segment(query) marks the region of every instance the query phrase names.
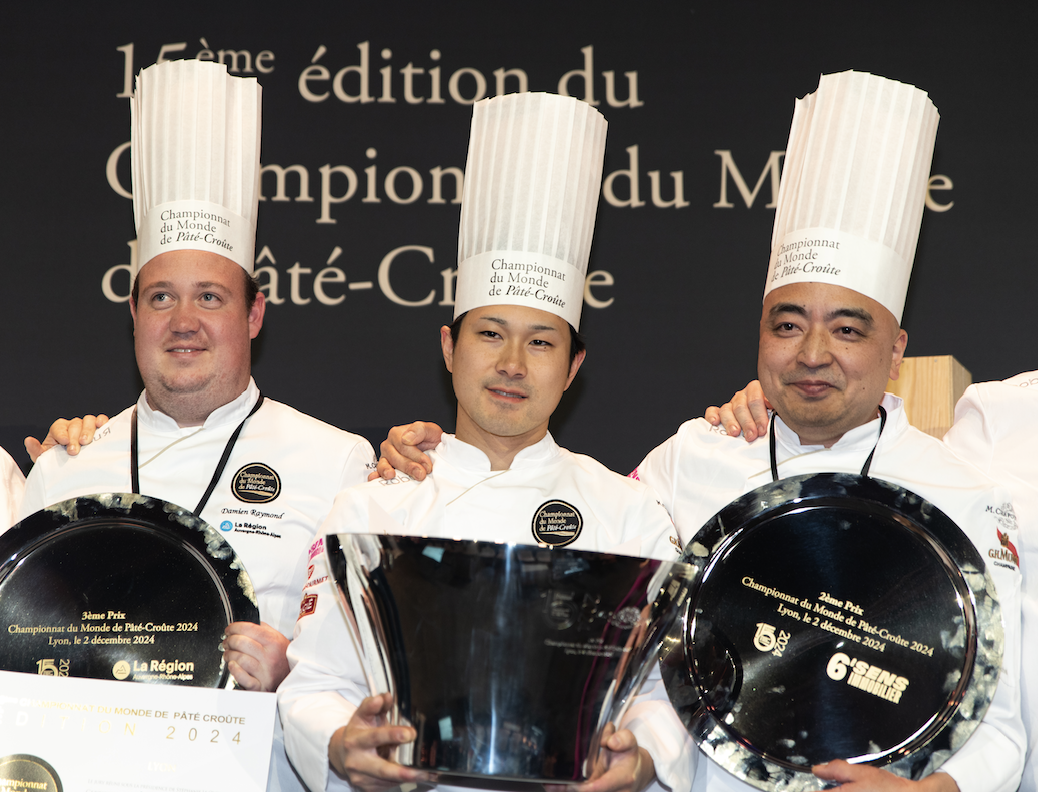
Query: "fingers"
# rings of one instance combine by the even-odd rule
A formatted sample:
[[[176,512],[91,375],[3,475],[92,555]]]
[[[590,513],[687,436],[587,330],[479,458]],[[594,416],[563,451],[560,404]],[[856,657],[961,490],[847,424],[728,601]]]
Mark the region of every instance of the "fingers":
[[[90,420],[88,424],[85,418],[76,417],[66,422],[63,437],[66,449],[70,456],[74,456],[78,454],[82,445],[87,442],[88,439],[92,439],[94,428],[93,416],[89,416]],[[89,436],[85,435],[88,427],[90,431]],[[55,439],[60,441],[56,434]]]
[[[354,717],[359,717],[364,719],[372,725],[377,725],[377,718],[387,713],[391,710],[393,702],[393,698],[391,693],[384,693],[378,695],[367,697],[363,699],[356,712]]]
[[[718,419],[718,425],[722,425],[729,436],[738,437],[742,431],[742,427],[736,416],[732,402],[728,402],[717,409]]]
[[[348,754],[350,764],[345,767],[343,772],[353,789],[362,792],[379,792],[393,788],[406,783],[415,783],[434,784],[436,779],[432,774],[389,761],[373,752],[360,752],[355,755]]]
[[[744,399],[738,398],[739,394],[732,404],[733,421],[736,422],[743,432],[744,438],[748,443],[764,433],[759,428],[755,419],[749,407]]]
[[[82,419],[74,419],[69,432],[70,438],[70,442],[74,442],[77,438],[74,429],[74,425],[77,420],[80,421],[81,427],[78,436],[78,441],[79,445],[88,445],[93,442],[97,430],[109,421],[108,417],[102,414],[97,416],[91,415],[82,416]]]
[[[41,442],[33,437],[26,437],[24,440],[24,446],[32,462],[35,463],[44,450]]]
[[[739,436],[741,433],[746,441],[750,442],[764,435],[767,431],[769,419],[768,411],[770,407],[765,397],[759,381],[753,379],[745,388],[734,394],[731,401],[717,409],[717,424],[723,425],[730,436]]]
[[[329,744],[329,759],[333,767],[359,792],[377,792],[405,783],[436,783],[435,774],[409,768],[388,760],[394,747],[413,741],[416,737],[415,729],[406,726],[384,725],[384,717],[393,706],[392,695],[383,694],[364,699],[347,724],[336,731]]]
[[[631,750],[609,754],[601,775],[581,784],[570,786],[571,792],[641,792],[651,783],[655,776],[654,766],[651,757],[645,749],[636,746]]]
[[[393,479],[399,471],[419,481],[423,480],[432,469],[432,462],[423,451],[433,448],[439,441],[443,431],[436,424],[418,421],[411,424],[392,428],[387,439],[380,446],[381,457],[377,469],[378,475],[385,479]]]
[[[618,731],[609,723],[604,731],[601,746],[591,778],[582,784],[571,785],[566,788],[572,792],[640,792],[651,782],[655,775],[653,760],[646,750],[639,747],[633,733],[625,728]]]
[[[245,690],[263,692],[263,687],[262,682],[257,678],[248,673],[237,660],[228,660],[228,666],[229,672],[239,687]]]
[[[59,419],[52,423],[47,435],[42,443],[42,453],[57,445],[67,446],[69,442],[69,435],[68,430],[71,422],[66,419]],[[78,454],[78,443],[74,451]]]
[[[42,443],[32,438],[26,438],[25,447],[34,463],[41,454],[57,445],[65,446],[68,454],[73,457],[78,454],[82,446],[91,443],[98,428],[109,422],[108,416],[102,414],[97,416],[89,415],[68,420],[64,419],[57,419],[51,426],[47,436]]]
[[[619,753],[636,749],[638,746],[637,741],[633,733],[627,729],[623,729],[619,731],[616,731],[603,741],[603,746],[615,753]],[[613,725],[609,724],[610,728]]]
[[[755,380],[748,384],[746,390],[747,403],[751,418],[756,423],[758,437],[766,433],[769,421],[769,412],[771,406],[764,393],[759,381]]]
[[[409,424],[393,428],[397,430],[397,436],[403,445],[415,447],[422,451],[426,451],[435,447],[439,442],[443,432],[442,428],[434,422],[416,421]],[[392,430],[389,437],[393,438],[394,434]]]
[[[386,456],[382,456],[379,460],[375,473],[375,478],[379,478],[391,480],[397,476],[397,470],[388,460]],[[423,480],[419,476],[419,471],[415,471],[414,479]],[[403,467],[405,464],[397,462]],[[424,473],[421,473],[422,477],[424,477]]]
[[[853,766],[843,760],[834,760],[827,763],[812,766],[811,770],[813,774],[820,778],[841,783],[848,782],[852,780],[848,772]]]
[[[236,622],[228,625],[221,646],[232,674],[239,685],[248,690],[274,691],[289,672],[286,654],[289,641],[279,632],[265,623]]]

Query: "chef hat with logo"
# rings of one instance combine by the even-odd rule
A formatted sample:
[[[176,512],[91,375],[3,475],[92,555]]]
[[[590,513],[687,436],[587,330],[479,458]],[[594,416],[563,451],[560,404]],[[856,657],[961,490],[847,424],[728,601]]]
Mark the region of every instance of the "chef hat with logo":
[[[607,122],[597,110],[578,99],[543,93],[519,93],[483,100],[474,104],[459,231],[459,264],[455,298],[455,317],[483,305],[506,304],[528,306],[554,313],[578,329],[601,183]]]
[[[223,64],[180,59],[150,66],[139,73],[131,103],[131,142],[133,198],[137,236],[138,269],[162,252],[187,249],[214,252],[234,261],[251,274],[254,267],[255,233],[259,190],[261,89],[256,79],[230,76]]]
[[[796,102],[777,202],[766,294],[788,283],[821,282],[848,287],[879,302],[901,321],[920,228],[939,115],[925,92],[913,86],[862,72],[848,71],[821,77],[817,91]]]

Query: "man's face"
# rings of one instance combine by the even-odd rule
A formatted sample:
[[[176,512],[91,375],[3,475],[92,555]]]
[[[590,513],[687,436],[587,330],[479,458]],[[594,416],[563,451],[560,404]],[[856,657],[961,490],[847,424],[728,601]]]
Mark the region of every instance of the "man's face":
[[[134,323],[135,350],[138,366],[146,387],[149,404],[174,418],[182,426],[202,424],[212,411],[238,397],[247,386],[251,368],[251,341],[261,329],[265,305],[262,292],[250,310],[246,304],[243,269],[225,257],[209,252],[185,250],[166,252],[149,261],[138,274],[138,300],[130,305]]]
[[[583,351],[570,362],[570,332],[568,324],[556,315],[533,308],[508,305],[495,305],[473,309],[463,318],[457,343],[453,343],[448,326],[441,329],[441,343],[447,368],[452,373],[454,389],[458,400],[458,438],[480,447],[495,442],[494,438],[509,438],[508,443],[525,446],[537,442],[546,434],[549,419],[584,359]]]
[[[876,301],[848,288],[820,283],[801,283],[784,286],[769,293],[764,302],[760,327],[758,374],[765,395],[785,422],[799,435],[802,443],[831,445],[849,430],[874,419],[888,379],[896,379],[907,341],[907,333],[899,328],[894,316]]]

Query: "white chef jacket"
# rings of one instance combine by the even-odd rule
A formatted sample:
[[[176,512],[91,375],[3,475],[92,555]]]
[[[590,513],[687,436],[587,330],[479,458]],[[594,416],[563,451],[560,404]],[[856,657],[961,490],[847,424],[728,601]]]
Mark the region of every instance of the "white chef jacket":
[[[243,561],[254,585],[261,619],[290,639],[298,610],[299,592],[306,580],[306,554],[316,527],[323,522],[338,491],[364,481],[374,462],[374,453],[366,439],[335,428],[266,397],[260,409],[246,422],[215,490],[200,517],[219,531]],[[240,397],[212,412],[201,427],[179,427],[174,419],[150,407],[143,392],[137,403],[140,493],[193,510],[204,494],[230,436],[255,406],[260,393],[253,380]],[[23,517],[64,499],[102,492],[131,492],[130,431],[132,408],[126,409],[97,431],[94,441],[73,458],[60,448],[43,454],[29,475],[21,511]],[[236,496],[234,483],[240,469],[259,464],[274,472],[281,489],[275,498],[265,503],[246,502]],[[269,790],[303,790],[284,753],[280,722],[276,723]],[[264,471],[267,483],[273,479]]]
[[[1000,515],[1013,512],[1009,492],[992,481],[937,440],[910,426],[900,398],[886,393],[882,403],[889,415],[868,475],[903,486],[929,500],[956,521],[985,558],[999,594],[1005,629],[1005,646],[1002,671],[996,695],[984,719],[965,746],[939,769],[953,777],[962,792],[1011,792],[1017,787],[1026,743],[1020,716],[1020,571],[1014,565],[989,561],[987,550],[1001,547],[996,530],[1008,531],[1014,543],[1019,537],[1012,519]],[[659,494],[675,522],[683,542],[689,541],[712,516],[737,497],[772,481],[768,434],[749,444],[700,418],[684,423],[675,435],[651,452],[632,475],[646,482]],[[776,454],[780,477],[825,472],[859,473],[878,438],[879,417],[848,432],[830,448],[800,445],[799,437],[780,419],[776,419]],[[696,792],[748,792],[753,788],[710,761],[701,761],[692,789]]]
[[[531,526],[535,512],[547,501],[560,499],[579,510],[584,526],[570,547],[676,560],[680,551],[676,533],[666,512],[650,489],[606,469],[593,459],[561,449],[549,435],[536,444],[520,451],[508,471],[491,471],[488,457],[480,450],[446,433],[431,454],[435,469],[422,483],[402,475],[390,482],[379,480],[341,493],[311,548],[312,579],[307,585],[289,657],[292,670],[279,690],[279,706],[285,727],[287,752],[312,792],[350,788],[345,780],[329,770],[328,747],[333,732],[348,722],[362,699],[370,695],[324,555],[324,534],[344,532],[379,532],[534,544]],[[623,721],[653,758],[658,777],[666,782],[672,767],[678,768],[679,777],[687,776],[689,750],[693,747],[669,703],[635,701]],[[455,789],[441,784],[439,790]]]
[[[25,484],[25,478],[17,464],[7,452],[0,447],[0,524],[0,533],[18,521]]]
[[[1020,787],[1021,792],[1038,792],[1038,764],[1035,751],[1038,744],[1038,722],[1031,708],[1038,708],[1038,666],[1033,660],[1038,654],[1038,583],[1033,576],[1038,572],[1038,471],[1038,371],[1026,372],[1001,382],[988,382],[970,385],[956,406],[955,423],[943,440],[947,445],[1005,486],[1011,493],[1021,530],[1015,544],[1023,573],[1021,657],[1032,661],[1022,663],[1021,678],[1023,720],[1028,736],[1028,754]]]

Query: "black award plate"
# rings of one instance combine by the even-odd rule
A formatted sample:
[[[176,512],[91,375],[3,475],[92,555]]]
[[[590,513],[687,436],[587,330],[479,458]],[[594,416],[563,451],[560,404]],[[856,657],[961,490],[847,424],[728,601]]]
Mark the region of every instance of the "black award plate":
[[[229,687],[233,683],[219,647],[226,625],[233,621],[259,621],[251,580],[235,553],[218,532],[183,508],[144,496],[128,494],[101,494],[64,501],[33,514],[0,536],[0,628],[5,636],[0,647],[0,669],[26,673],[205,687]]]
[[[810,774],[811,765],[839,758],[881,767],[914,780],[931,773],[963,744],[981,720],[996,690],[1004,638],[995,587],[979,552],[951,519],[924,499],[896,485],[856,475],[818,474],[780,480],[738,498],[711,519],[688,545],[683,558],[698,569],[683,618],[667,638],[661,668],[673,705],[701,749],[732,774],[763,790],[821,790],[826,783]]]

